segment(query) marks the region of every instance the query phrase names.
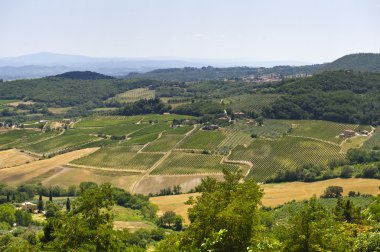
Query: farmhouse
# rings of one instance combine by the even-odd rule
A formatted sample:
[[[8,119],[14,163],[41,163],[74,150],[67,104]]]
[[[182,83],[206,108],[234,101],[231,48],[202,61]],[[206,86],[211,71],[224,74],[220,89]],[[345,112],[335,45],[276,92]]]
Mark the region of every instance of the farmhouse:
[[[244,117],[245,115],[245,113],[241,112],[237,112],[233,114],[236,116],[234,117]]]
[[[201,128],[204,130],[214,130],[219,129],[219,126],[217,125],[212,124],[214,125],[206,125]]]
[[[37,210],[37,205],[33,203],[29,202],[25,202],[21,204],[21,209],[25,211],[33,211]]]
[[[356,135],[356,132],[352,130],[344,130],[343,135],[344,133],[344,137],[352,137]]]

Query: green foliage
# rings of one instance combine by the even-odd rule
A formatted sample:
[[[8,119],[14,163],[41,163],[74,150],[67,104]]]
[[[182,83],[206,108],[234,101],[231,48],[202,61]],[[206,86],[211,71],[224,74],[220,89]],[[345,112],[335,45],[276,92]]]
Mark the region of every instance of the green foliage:
[[[343,188],[339,186],[330,186],[326,188],[322,196],[320,197],[327,198],[337,198],[341,197],[343,192]]]
[[[16,210],[14,206],[10,204],[3,204],[1,205],[0,206],[0,222],[4,222],[11,226],[16,222],[16,218],[15,216]]]
[[[143,99],[130,104],[127,104],[117,112],[117,114],[126,116],[127,115],[135,115],[146,114],[150,114],[154,113],[161,114],[170,110],[170,106],[167,105],[161,102],[160,99],[156,98],[151,98],[153,99]]]
[[[241,177],[241,173],[233,173],[225,172],[225,182],[218,182],[214,179],[210,178],[202,181],[201,185],[203,189],[202,195],[197,197],[195,204],[189,210],[189,217],[191,224],[185,231],[180,243],[180,247],[186,250],[193,250],[196,248],[201,248],[203,244],[210,244],[210,240],[216,240],[214,249],[217,251],[243,251],[253,242],[256,234],[255,230],[258,224],[256,220],[258,213],[257,207],[262,195],[262,193],[257,184],[252,180],[248,180],[242,184],[238,183]],[[217,239],[215,235],[222,230],[226,230],[226,234],[221,240]]]
[[[351,71],[340,71],[336,72],[326,72],[312,77],[294,81],[290,81],[279,87],[276,91],[287,94],[278,99],[270,106],[263,110],[265,116],[272,118],[295,119],[320,119],[348,123],[379,124],[380,120],[379,107],[380,109],[379,96],[379,85],[380,75],[372,73],[355,73]]]
[[[284,251],[346,251],[349,244],[342,233],[341,229],[339,228],[340,224],[334,221],[333,216],[324,208],[319,204],[314,196],[309,202],[304,205],[304,207],[290,216],[289,225],[282,230],[281,235],[284,245]]]
[[[84,104],[90,101],[95,104],[101,105],[101,101],[120,93],[134,88],[151,85],[155,83],[154,81],[134,80],[129,81],[113,79],[105,79],[93,78],[89,79],[77,78],[73,78],[70,74],[69,78],[53,77],[48,77],[39,79],[23,80],[19,80],[11,82],[6,82],[0,83],[0,99],[23,99],[25,96],[34,101],[41,102],[66,107]]]

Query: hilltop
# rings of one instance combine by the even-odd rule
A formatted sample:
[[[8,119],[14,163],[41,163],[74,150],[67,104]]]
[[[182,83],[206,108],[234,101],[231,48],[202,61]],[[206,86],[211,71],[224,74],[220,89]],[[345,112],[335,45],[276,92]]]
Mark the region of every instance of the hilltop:
[[[359,53],[357,54],[352,54],[344,56],[332,62],[327,64],[326,63],[324,67],[323,66],[324,70],[350,70],[366,72],[380,72],[380,54],[378,53]]]
[[[94,72],[90,71],[72,71],[61,74],[54,76],[64,78],[82,80],[90,80],[109,79],[116,79],[113,77],[109,76]]]

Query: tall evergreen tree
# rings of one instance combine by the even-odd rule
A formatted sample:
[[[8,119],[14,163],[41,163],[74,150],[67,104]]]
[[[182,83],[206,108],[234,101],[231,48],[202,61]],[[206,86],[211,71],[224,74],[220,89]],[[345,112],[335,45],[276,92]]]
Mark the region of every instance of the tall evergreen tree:
[[[71,203],[69,197],[67,197],[66,206],[66,211],[69,212],[70,212],[71,208]]]
[[[43,205],[42,195],[40,193],[38,202],[37,207],[39,213],[40,213],[44,210]]]

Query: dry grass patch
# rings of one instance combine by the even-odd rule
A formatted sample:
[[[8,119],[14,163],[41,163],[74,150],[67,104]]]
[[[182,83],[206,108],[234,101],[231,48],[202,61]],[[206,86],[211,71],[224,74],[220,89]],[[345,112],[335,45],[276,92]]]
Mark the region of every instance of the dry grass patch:
[[[140,229],[151,230],[155,228],[155,226],[151,224],[145,223],[147,222],[137,221],[114,221],[114,229],[118,230],[122,230],[127,229],[132,233]]]
[[[186,205],[185,203],[189,198],[191,196],[195,197],[201,194],[197,193],[193,193],[191,194],[187,194],[173,195],[167,196],[151,197],[150,200],[151,202],[159,207],[158,215],[162,215],[164,212],[169,211],[173,211],[177,214],[182,216],[187,224],[189,223],[189,218],[188,220],[187,211],[189,207],[190,209],[190,205]]]
[[[75,185],[77,186],[82,182],[94,182],[99,184],[106,183],[110,183],[114,186],[124,189],[128,191],[131,191],[133,184],[141,178],[141,174],[122,172],[101,171],[92,169],[73,168],[69,167],[63,167],[63,169],[57,173],[49,177],[42,180],[42,184],[47,186],[52,185],[58,185],[66,188],[71,185]]]
[[[15,149],[9,149],[11,150],[0,151],[0,168],[4,168],[17,166],[20,165],[31,162],[36,160],[37,159],[25,153],[19,151]]]
[[[339,178],[322,181],[309,183],[299,182],[272,184],[265,184],[260,186],[264,191],[264,195],[261,203],[265,206],[269,206],[274,207],[296,199],[297,201],[311,198],[314,194],[319,197],[324,191],[326,187],[334,185],[344,187],[344,194],[347,195],[349,191],[358,191],[364,194],[369,194],[376,195],[380,193],[379,188],[380,184],[380,180],[372,179],[364,179],[358,178],[342,179]],[[190,196],[196,197],[200,193],[193,193],[191,194],[187,194],[164,196],[154,197],[150,198],[150,201],[158,206],[159,210],[158,214],[162,214],[166,211],[173,211],[185,218],[186,223],[188,223],[187,210],[190,206],[185,204]]]
[[[339,186],[343,187],[345,196],[350,191],[358,191],[364,194],[369,194],[376,195],[380,193],[379,188],[380,184],[380,180],[374,179],[351,178],[347,179],[335,178],[337,179],[333,179],[309,183],[300,182],[296,182],[273,184],[265,184],[261,186],[264,190],[264,196],[262,201],[263,205],[273,207],[278,205],[283,204],[292,200],[302,200],[310,198],[315,194],[317,197],[323,194],[324,190],[329,186]]]
[[[181,188],[181,192],[187,192],[195,187],[201,183],[202,178],[213,177],[219,180],[223,180],[223,175],[202,175],[204,176],[196,175],[188,175],[184,176],[178,175],[180,176],[147,176],[135,186],[134,192],[136,193],[148,195],[150,193],[159,193],[160,190],[165,188],[172,187],[179,184]]]
[[[56,156],[49,159],[41,160],[22,165],[15,167],[9,168],[5,168],[0,170],[0,180],[4,183],[14,185],[18,185],[33,179],[37,178],[42,175],[47,173],[51,170],[56,168],[56,167],[64,165],[75,159],[77,159],[90,154],[99,148],[88,148],[84,149],[75,151]]]

